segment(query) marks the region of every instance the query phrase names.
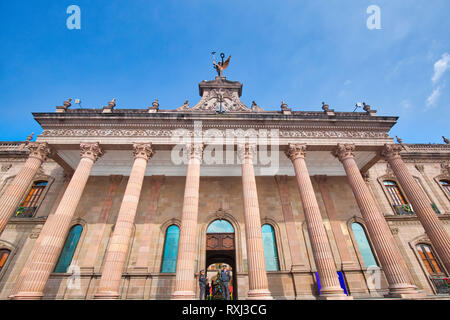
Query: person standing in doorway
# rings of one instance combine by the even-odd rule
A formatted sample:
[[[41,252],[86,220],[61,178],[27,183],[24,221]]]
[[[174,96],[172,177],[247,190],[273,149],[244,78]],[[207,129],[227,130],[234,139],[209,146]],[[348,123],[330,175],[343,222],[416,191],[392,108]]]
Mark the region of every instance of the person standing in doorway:
[[[223,265],[223,268],[220,275],[222,282],[222,291],[224,300],[230,300],[230,293],[229,286],[229,282],[231,278],[230,272],[227,267],[227,265]]]
[[[199,278],[200,296],[199,300],[205,300],[205,289],[207,281],[207,277],[204,270],[201,270],[200,273]]]

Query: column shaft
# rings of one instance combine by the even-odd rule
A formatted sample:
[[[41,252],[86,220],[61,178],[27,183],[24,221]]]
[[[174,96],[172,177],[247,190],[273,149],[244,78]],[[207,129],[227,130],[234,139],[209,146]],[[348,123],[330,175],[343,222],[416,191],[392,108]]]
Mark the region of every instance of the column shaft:
[[[66,239],[73,216],[79,202],[93,165],[96,160],[102,153],[98,143],[81,144],[82,153],[82,157],[79,163],[55,213],[49,216],[37,241],[38,247],[34,247],[35,255],[32,260],[26,263],[30,265],[24,267],[28,270],[18,290],[18,293],[11,299],[39,299],[43,296],[43,292],[48,279],[56,264]]]
[[[172,295],[172,299],[195,299],[195,282],[194,278],[195,270],[195,262],[197,245],[197,229],[198,209],[199,195],[200,167],[203,149],[203,145],[192,145],[188,147],[190,153],[187,171],[184,198],[182,215],[180,233],[176,273],[175,291]]]
[[[239,155],[242,162],[242,176],[243,192],[244,208],[245,228],[248,268],[249,287],[248,298],[257,300],[264,299],[273,299],[268,288],[268,282],[265,263],[264,250],[262,238],[261,222],[253,162],[253,154],[256,150],[256,146],[247,144],[243,146],[238,146]]]
[[[302,144],[290,144],[287,154],[292,161],[294,168],[299,191],[303,206],[305,218],[307,225],[315,262],[321,285],[321,297],[328,298],[338,298],[347,297],[340,285],[333,256],[321,215],[309,174],[307,169],[305,159],[306,145]]]
[[[408,199],[411,203],[416,214],[432,244],[448,272],[450,272],[450,238],[443,225],[432,208],[431,203],[426,195],[417,183],[411,174],[400,156],[401,145],[385,145],[383,152],[383,154],[389,163],[400,184],[405,192]]]
[[[411,284],[409,280],[408,271],[398,248],[388,225],[384,217],[376,203],[362,176],[354,159],[354,153],[355,146],[351,144],[339,144],[334,154],[339,158],[343,165],[351,188],[354,194],[359,207],[367,229],[386,277],[389,284],[389,288],[391,296],[408,297],[412,297],[418,294],[416,287]]]
[[[108,249],[104,266],[98,289],[95,295],[95,299],[118,299],[119,295],[120,285],[130,243],[134,224],[134,221],[138,205],[148,160],[153,153],[151,148],[151,144],[134,144],[135,159],[127,185],[113,233]]]
[[[20,203],[42,163],[46,158],[50,152],[49,146],[45,143],[29,142],[28,147],[30,150],[30,154],[23,167],[9,185],[3,194],[0,199],[0,234],[2,233],[6,225],[13,214],[20,204]]]

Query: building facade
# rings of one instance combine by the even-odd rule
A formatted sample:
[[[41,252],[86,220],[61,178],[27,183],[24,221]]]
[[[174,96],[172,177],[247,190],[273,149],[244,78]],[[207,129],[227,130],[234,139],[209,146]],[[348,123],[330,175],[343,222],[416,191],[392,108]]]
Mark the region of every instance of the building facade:
[[[379,115],[366,104],[363,112],[336,112],[324,103],[321,111],[294,111],[283,102],[279,111],[265,111],[255,103],[249,108],[241,102],[242,84],[220,76],[199,84],[200,101],[190,108],[188,101],[178,108],[159,109],[159,101],[144,109],[118,109],[114,100],[100,109],[76,109],[68,100],[54,112],[32,113],[43,130],[35,141],[0,143],[0,299],[197,299],[199,291],[197,279],[200,270],[216,270],[222,263],[231,266],[233,299],[285,299],[448,298],[450,261],[450,144],[395,144],[388,133],[399,118]]]

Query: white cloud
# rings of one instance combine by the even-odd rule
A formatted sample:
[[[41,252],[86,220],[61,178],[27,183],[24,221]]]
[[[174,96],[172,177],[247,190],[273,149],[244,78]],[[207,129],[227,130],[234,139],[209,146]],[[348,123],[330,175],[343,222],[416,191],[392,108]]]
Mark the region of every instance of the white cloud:
[[[432,82],[435,83],[441,78],[448,68],[449,70],[450,68],[450,54],[446,53],[444,53],[441,58],[434,65],[434,73],[432,78]]]
[[[437,101],[441,93],[441,87],[437,87],[437,88],[433,90],[433,91],[427,99],[426,104],[427,108],[429,108],[433,106],[437,103]]]
[[[351,80],[347,80],[344,82],[344,86],[350,85],[351,84]]]

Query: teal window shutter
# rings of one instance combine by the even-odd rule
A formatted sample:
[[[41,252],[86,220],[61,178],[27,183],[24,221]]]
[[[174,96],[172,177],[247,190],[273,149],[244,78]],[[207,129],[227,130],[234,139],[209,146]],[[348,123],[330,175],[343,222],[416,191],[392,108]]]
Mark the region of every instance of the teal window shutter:
[[[266,267],[266,271],[280,271],[278,255],[274,230],[272,226],[268,224],[264,224],[262,227],[262,235],[264,250],[264,254]]]
[[[167,228],[164,247],[163,255],[163,259],[161,269],[161,273],[175,273],[176,269],[179,240],[180,231],[177,225],[172,225]]]
[[[352,230],[358,246],[361,255],[364,263],[365,267],[370,267],[377,266],[376,260],[373,254],[370,244],[368,240],[365,232],[363,228],[360,224],[355,222],[356,223],[352,223]]]
[[[72,262],[73,256],[77,246],[83,229],[81,225],[76,225],[71,228],[68,235],[64,246],[54,271],[56,273],[66,273],[68,268]]]

